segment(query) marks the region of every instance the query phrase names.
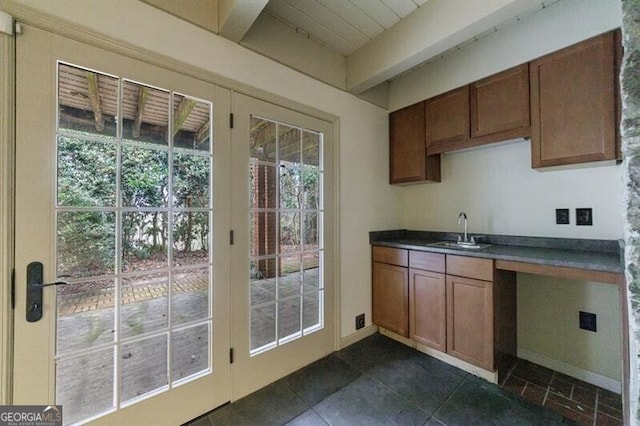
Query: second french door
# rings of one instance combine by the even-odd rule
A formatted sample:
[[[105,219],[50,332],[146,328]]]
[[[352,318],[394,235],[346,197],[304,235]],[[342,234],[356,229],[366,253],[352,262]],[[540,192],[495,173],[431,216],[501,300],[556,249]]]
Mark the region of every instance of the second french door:
[[[234,127],[232,139],[233,181],[232,227],[234,232],[232,272],[234,281],[233,302],[234,308],[232,342],[235,359],[232,369],[233,395],[237,399],[326,355],[334,350],[333,222],[334,200],[332,158],[332,128],[330,123],[240,94],[233,94]]]

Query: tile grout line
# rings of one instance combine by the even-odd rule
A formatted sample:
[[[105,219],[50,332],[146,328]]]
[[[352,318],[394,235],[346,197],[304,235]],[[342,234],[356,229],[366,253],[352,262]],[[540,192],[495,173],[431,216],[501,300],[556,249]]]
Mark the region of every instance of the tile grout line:
[[[600,390],[598,389],[596,389],[596,393],[594,406],[593,408],[594,412],[593,421],[593,426],[596,426],[597,424],[598,412],[599,400]]]
[[[452,391],[442,403],[436,408],[431,416],[433,418],[442,424],[446,426],[446,424],[437,417],[436,416],[437,413],[440,409],[443,406],[449,401],[458,390],[467,380],[471,375],[468,372],[467,375],[460,382]]]

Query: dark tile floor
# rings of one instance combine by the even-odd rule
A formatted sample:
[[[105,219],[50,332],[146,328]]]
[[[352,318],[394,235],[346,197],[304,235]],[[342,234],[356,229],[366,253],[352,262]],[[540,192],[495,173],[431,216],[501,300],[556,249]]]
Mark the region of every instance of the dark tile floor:
[[[424,425],[432,426],[453,425],[552,425],[575,424],[574,420],[568,419],[559,413],[535,403],[527,398],[501,388],[378,334],[376,334],[312,364],[234,403],[222,407],[189,423],[190,426],[235,425]]]
[[[620,395],[524,360],[519,360],[503,381],[503,388],[522,396],[526,399],[560,413],[582,425],[622,425],[622,401]]]

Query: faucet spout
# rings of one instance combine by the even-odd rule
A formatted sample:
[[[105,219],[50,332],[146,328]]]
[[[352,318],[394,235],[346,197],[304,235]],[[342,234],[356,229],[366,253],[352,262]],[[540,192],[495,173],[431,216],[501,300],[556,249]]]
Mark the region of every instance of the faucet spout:
[[[464,221],[464,232],[463,237],[461,242],[464,243],[469,243],[468,234],[468,221],[467,216],[465,212],[460,212],[458,218],[458,224],[462,224]]]

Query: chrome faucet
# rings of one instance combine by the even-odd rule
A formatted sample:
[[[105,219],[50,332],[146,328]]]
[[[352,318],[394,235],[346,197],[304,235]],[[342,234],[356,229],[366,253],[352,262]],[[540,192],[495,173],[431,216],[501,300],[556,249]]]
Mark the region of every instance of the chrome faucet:
[[[468,233],[468,221],[467,216],[465,212],[460,212],[458,218],[458,224],[462,224],[464,221],[464,232],[463,236],[458,236],[458,243],[461,244],[468,244],[470,245],[475,244],[475,240],[472,236],[469,240]]]

